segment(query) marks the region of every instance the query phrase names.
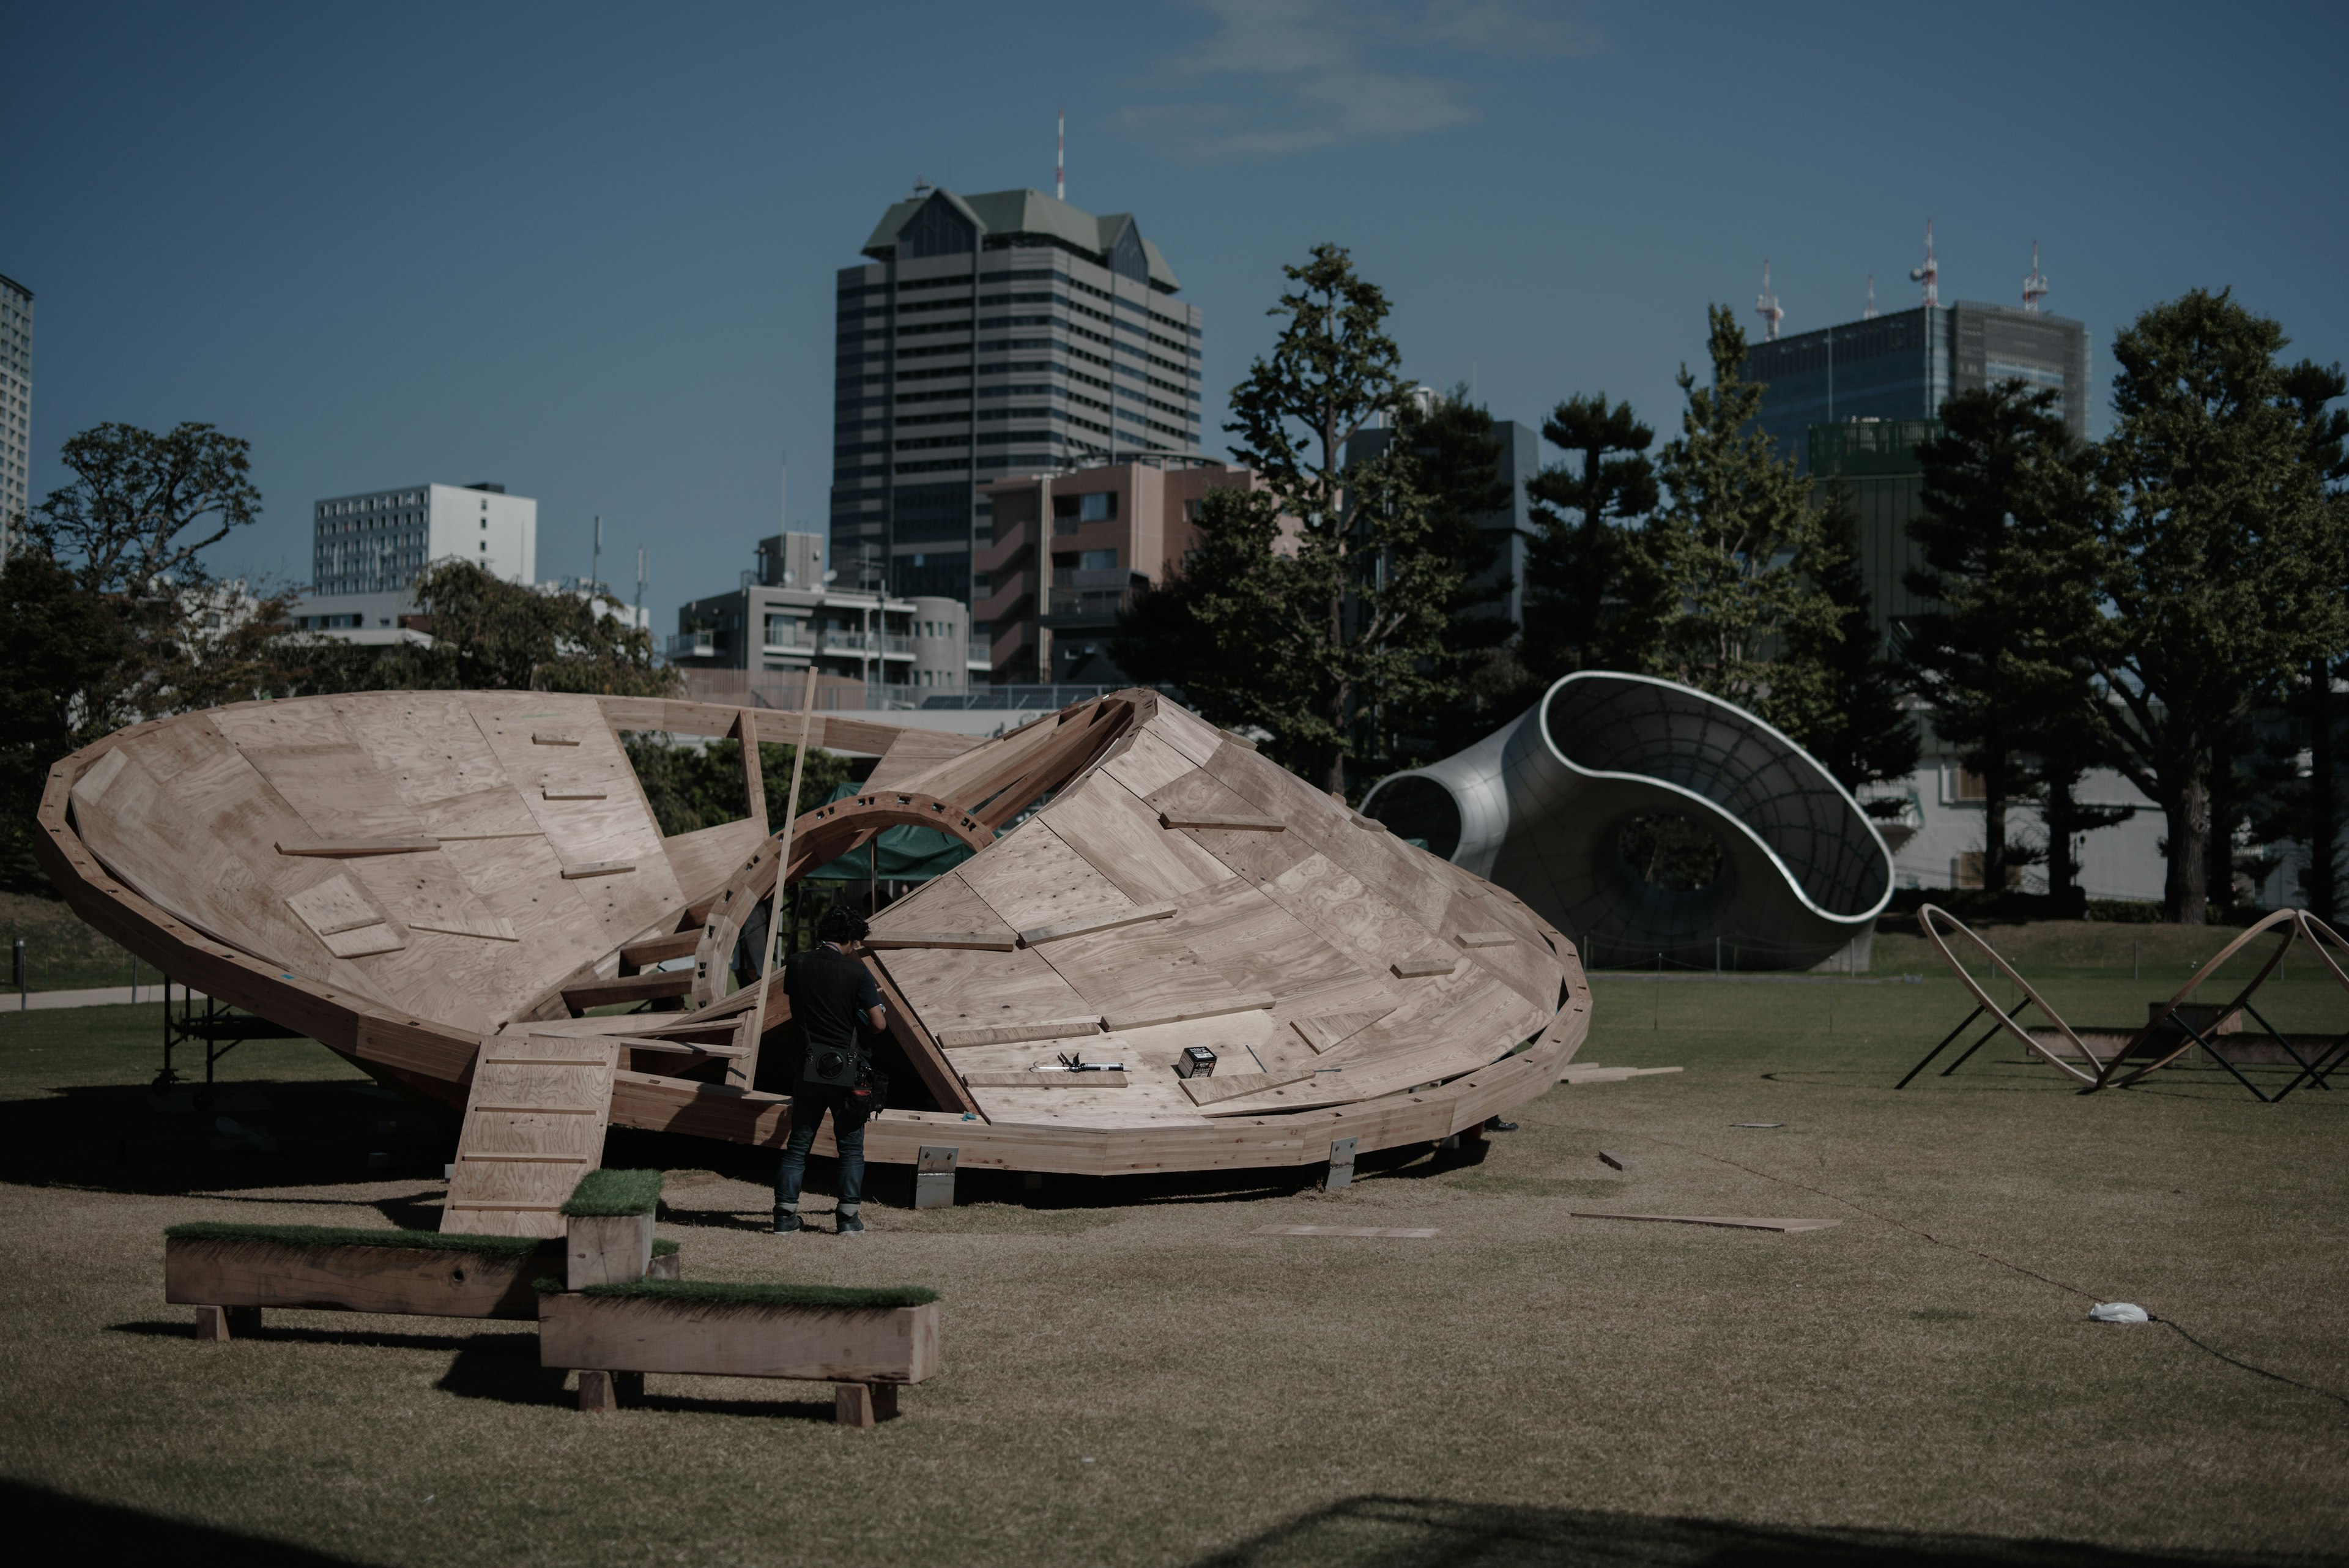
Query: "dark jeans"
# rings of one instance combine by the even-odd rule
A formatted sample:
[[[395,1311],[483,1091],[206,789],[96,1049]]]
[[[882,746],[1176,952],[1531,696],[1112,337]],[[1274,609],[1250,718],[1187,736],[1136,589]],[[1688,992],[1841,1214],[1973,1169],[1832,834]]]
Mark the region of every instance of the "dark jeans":
[[[838,1213],[853,1217],[859,1211],[864,1168],[864,1149],[866,1118],[849,1106],[849,1090],[825,1085],[802,1085],[794,1095],[791,1107],[792,1127],[775,1179],[775,1206],[796,1211],[803,1180],[806,1160],[824,1113],[832,1112],[839,1157]]]

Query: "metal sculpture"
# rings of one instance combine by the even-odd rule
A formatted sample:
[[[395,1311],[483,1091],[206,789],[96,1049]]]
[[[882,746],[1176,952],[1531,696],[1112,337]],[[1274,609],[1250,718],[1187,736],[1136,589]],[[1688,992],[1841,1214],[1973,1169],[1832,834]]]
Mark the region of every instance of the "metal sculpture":
[[[1995,1021],[1939,1075],[1946,1077],[2002,1031],[2080,1084],[2082,1093],[2132,1085],[2176,1062],[2197,1044],[2262,1103],[2278,1103],[2304,1082],[2329,1089],[2328,1077],[2349,1060],[2349,1032],[2322,1043],[2311,1057],[2259,1012],[2251,999],[2280,966],[2301,937],[2346,994],[2349,977],[2337,955],[2349,953],[2349,944],[2326,923],[2302,909],[2276,910],[2245,929],[2206,962],[2163,1004],[2152,1011],[2144,1028],[2127,1033],[2108,1056],[2100,1058],[2083,1037],[1979,934],[1939,906],[1925,905],[1919,911],[1920,927],[1946,965],[1976,1001],[1975,1008],[1894,1085],[1902,1089],[1985,1012]],[[2301,1070],[2271,1096],[2245,1075],[2217,1042],[2239,1014],[2250,1016]],[[2226,963],[2262,936],[2275,937],[2274,950],[2228,1002],[2199,1017],[2188,1013],[2196,994]],[[2013,1007],[2001,1008],[1948,944],[1952,934],[1966,940],[2022,994]],[[2086,1066],[2067,1060],[2020,1023],[2025,1010],[2034,1007]]]
[[[1815,967],[1868,937],[1891,893],[1891,857],[1863,810],[1834,777],[1789,737],[1742,708],[1684,685],[1640,675],[1587,671],[1561,679],[1522,717],[1452,758],[1382,779],[1365,800],[1363,811],[1464,869],[1511,890],[1583,946],[1595,961],[1774,969]],[[1618,839],[1634,819],[1667,816],[1692,821],[1722,852],[1717,876],[1705,887],[1675,890],[1646,881],[1622,855]]]

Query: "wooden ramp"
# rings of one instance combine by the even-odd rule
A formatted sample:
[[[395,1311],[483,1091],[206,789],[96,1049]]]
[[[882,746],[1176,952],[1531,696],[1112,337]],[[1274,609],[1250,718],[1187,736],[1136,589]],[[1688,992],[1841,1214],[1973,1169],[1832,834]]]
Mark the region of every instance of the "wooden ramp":
[[[599,1165],[609,1114],[617,1052],[626,1042],[611,1038],[529,1033],[487,1037],[477,1062],[441,1226],[444,1232],[554,1237],[564,1233],[560,1207],[583,1175]]]

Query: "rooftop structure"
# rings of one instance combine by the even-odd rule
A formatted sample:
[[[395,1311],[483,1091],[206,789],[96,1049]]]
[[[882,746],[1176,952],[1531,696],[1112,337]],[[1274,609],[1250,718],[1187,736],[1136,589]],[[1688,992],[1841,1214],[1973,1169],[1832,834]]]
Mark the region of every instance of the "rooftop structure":
[[[1200,311],[1174,299],[1180,284],[1163,255],[1129,214],[1095,215],[1033,189],[967,195],[923,185],[889,208],[862,248],[870,261],[838,274],[832,545],[843,586],[974,603],[977,556],[988,541],[990,502],[978,487],[999,478],[1106,463],[1201,456]]]
[[[426,566],[442,560],[469,560],[508,582],[534,582],[537,501],[506,493],[503,484],[482,483],[465,486],[429,483],[322,500],[314,504],[314,596],[376,595],[404,592]]]
[[[15,548],[18,525],[29,504],[30,421],[32,402],[33,295],[29,289],[0,275],[0,564]]]

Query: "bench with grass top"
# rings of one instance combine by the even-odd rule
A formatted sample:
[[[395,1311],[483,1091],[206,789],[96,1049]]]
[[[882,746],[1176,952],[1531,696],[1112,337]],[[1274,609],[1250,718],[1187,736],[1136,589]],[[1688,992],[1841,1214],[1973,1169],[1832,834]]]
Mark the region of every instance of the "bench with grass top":
[[[580,1371],[580,1406],[585,1410],[612,1410],[623,1384],[634,1390],[646,1372],[834,1382],[836,1420],[842,1425],[870,1426],[896,1415],[898,1387],[926,1380],[938,1371],[938,1312],[935,1292],[915,1288],[879,1289],[647,1279],[564,1291],[552,1279],[539,1282],[542,1366]]]
[[[536,1282],[557,1262],[556,1242],[537,1238],[297,1225],[198,1222],[173,1226],[166,1233],[166,1300],[194,1307],[198,1339],[223,1340],[258,1329],[262,1308],[330,1310],[470,1318],[529,1320],[538,1316]],[[599,1170],[584,1179],[572,1198],[582,1212],[570,1215],[561,1263],[569,1280],[584,1285],[652,1277],[676,1280],[680,1272],[677,1243],[654,1241],[651,1231],[661,1173]]]

